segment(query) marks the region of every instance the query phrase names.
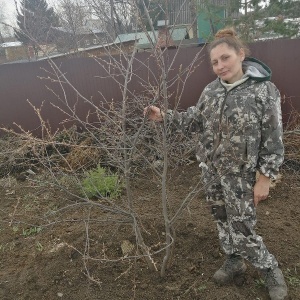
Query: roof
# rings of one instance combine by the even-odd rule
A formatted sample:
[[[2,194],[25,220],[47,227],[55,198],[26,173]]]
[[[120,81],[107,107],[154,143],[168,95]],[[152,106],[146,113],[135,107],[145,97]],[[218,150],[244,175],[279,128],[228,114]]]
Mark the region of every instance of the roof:
[[[154,34],[155,34],[156,40],[158,36],[158,32],[157,29],[154,33],[151,31],[147,31],[148,35],[144,32],[140,32],[123,34],[119,34],[115,40],[114,42],[117,43],[131,41],[137,40],[137,47],[140,48],[144,48],[149,46],[151,42],[155,42]],[[185,27],[170,27],[169,31],[174,42],[180,42],[185,39],[185,38],[187,34],[187,28]],[[150,38],[151,40],[148,39]]]
[[[187,34],[187,30],[184,26],[184,28],[174,28],[173,30],[171,29],[170,31],[173,41],[179,41],[184,40]]]
[[[78,35],[83,34],[97,34],[106,33],[101,30],[93,28],[90,28],[86,26],[81,26],[83,27],[79,27],[76,31],[77,36]],[[52,27],[52,29],[53,29],[60,32],[73,34],[73,33],[72,29],[63,27]]]
[[[8,42],[0,44],[0,47],[3,48],[15,47],[19,47],[23,45],[22,42],[17,41],[15,42]]]
[[[116,44],[121,44],[119,43],[105,43],[107,44],[96,45],[85,48],[79,48],[76,52],[64,53],[55,53],[50,54],[47,56],[38,58],[37,60],[33,60],[31,61],[27,59],[24,59],[15,61],[11,61],[3,63],[4,64],[26,63],[34,63],[37,61],[52,59],[69,56],[73,54],[75,54],[83,52],[87,52],[90,50],[100,49],[104,49],[105,47],[116,46]],[[128,44],[129,43],[131,41],[127,41]]]
[[[119,34],[115,40],[115,43],[122,42],[134,41],[134,40],[138,41],[138,44],[143,45],[141,44],[150,43],[149,38],[153,41],[155,40],[153,32],[149,32],[151,31],[148,32],[149,36],[144,32],[131,33],[125,34]],[[158,33],[156,30],[155,33],[156,39],[158,35]]]

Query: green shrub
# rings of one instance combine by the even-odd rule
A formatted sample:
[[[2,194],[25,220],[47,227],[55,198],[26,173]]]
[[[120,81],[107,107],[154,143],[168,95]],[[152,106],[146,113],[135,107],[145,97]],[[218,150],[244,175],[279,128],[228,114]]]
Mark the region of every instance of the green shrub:
[[[122,187],[120,183],[118,175],[114,174],[107,174],[106,170],[99,166],[97,168],[90,171],[86,173],[84,178],[82,181],[82,186],[84,194],[89,197],[112,197],[112,198],[120,196]]]
[[[40,227],[29,227],[31,228],[23,229],[23,236],[26,237],[36,234],[37,234],[43,229]]]

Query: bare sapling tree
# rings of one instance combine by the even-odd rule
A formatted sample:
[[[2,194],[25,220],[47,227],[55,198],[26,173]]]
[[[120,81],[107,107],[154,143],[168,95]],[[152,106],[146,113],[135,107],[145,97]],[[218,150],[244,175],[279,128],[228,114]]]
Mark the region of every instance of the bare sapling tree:
[[[182,203],[173,216],[170,211],[168,197],[168,179],[170,156],[170,136],[174,130],[168,122],[167,118],[164,117],[160,135],[162,166],[159,176],[161,183],[161,197],[166,239],[165,241],[166,249],[161,268],[161,276],[165,276],[166,269],[170,266],[173,250],[175,243],[175,231],[174,226],[178,217],[189,202],[199,191],[199,186],[194,187],[193,191],[184,199]],[[153,42],[153,52],[159,72],[159,81],[153,95],[153,99],[149,105],[159,105],[165,113],[170,107],[170,84],[172,81],[170,74],[173,67],[174,60],[172,61],[168,55],[168,45],[172,45],[172,41],[171,35],[174,29],[174,25],[163,37],[163,44],[157,39],[152,40],[148,35],[149,40]],[[196,56],[192,62],[188,69],[183,70],[181,75],[179,71],[178,77],[174,81],[178,84],[181,79],[180,77],[184,74],[185,80],[187,80],[195,67],[198,67],[198,62],[199,56]],[[154,25],[150,16],[149,7],[146,6],[145,1],[138,1],[141,5],[149,26],[155,38],[155,34]],[[168,15],[167,13],[168,1],[162,1],[165,8],[164,15],[165,25],[168,21]],[[177,96],[175,110],[180,103],[181,97],[180,92]],[[184,81],[182,86],[181,93],[183,92],[186,81]],[[139,24],[143,29],[148,27],[143,24]],[[141,14],[137,19],[142,20]],[[176,60],[176,55],[172,58]],[[182,5],[186,4],[186,0]]]
[[[156,105],[166,112],[170,109],[179,109],[185,90],[188,86],[190,76],[201,64],[202,49],[184,65],[176,64],[181,48],[180,44],[175,47],[171,38],[175,25],[163,28],[163,36],[157,36],[155,26],[152,21],[150,8],[142,1],[130,1],[136,13],[135,17],[151,45],[148,55],[139,55],[136,42],[132,51],[125,51],[121,44],[116,44],[104,49],[106,56],[86,58],[98,64],[99,70],[99,82],[109,80],[111,85],[119,90],[120,99],[107,99],[99,89],[99,99],[95,100],[84,95],[54,59],[48,58],[49,66],[41,80],[55,96],[58,101],[52,105],[65,117],[61,125],[69,129],[53,130],[43,117],[43,107],[32,107],[39,118],[41,131],[40,138],[19,127],[19,133],[7,129],[3,129],[26,142],[27,150],[29,145],[34,163],[46,170],[48,175],[41,180],[31,178],[35,184],[51,185],[65,192],[74,201],[41,218],[45,227],[58,223],[57,219],[65,217],[65,212],[82,207],[86,209],[84,224],[86,243],[83,250],[73,246],[83,257],[87,276],[93,281],[98,282],[89,267],[90,263],[134,261],[144,258],[150,270],[160,270],[160,274],[163,278],[171,264],[176,242],[175,224],[183,214],[190,203],[204,187],[198,181],[180,203],[173,203],[170,191],[170,184],[172,180],[172,170],[176,169],[180,163],[187,163],[194,152],[197,136],[184,134],[178,131],[166,117],[161,123],[148,122],[147,115],[143,116],[143,108],[149,105]],[[153,239],[148,243],[150,234],[146,228],[147,217],[140,212],[135,193],[135,186],[142,177],[149,183],[152,177],[154,182],[151,188],[156,199],[159,194],[164,235],[157,240]],[[91,238],[97,231],[95,226],[100,223],[104,226],[129,227],[134,236],[134,242],[127,243],[121,257],[95,254]],[[105,178],[118,179],[112,183],[114,188],[102,190],[99,184],[104,182],[104,188],[108,188],[109,182],[105,183]],[[139,82],[140,91],[135,91],[133,82]],[[104,168],[107,172],[103,177],[99,172]],[[167,11],[165,11],[165,24],[167,24]],[[167,1],[163,1],[164,6],[168,8]],[[162,256],[161,264],[157,259]],[[145,200],[149,192],[145,191]],[[97,218],[97,213],[104,218]],[[140,9],[142,4],[143,13]]]

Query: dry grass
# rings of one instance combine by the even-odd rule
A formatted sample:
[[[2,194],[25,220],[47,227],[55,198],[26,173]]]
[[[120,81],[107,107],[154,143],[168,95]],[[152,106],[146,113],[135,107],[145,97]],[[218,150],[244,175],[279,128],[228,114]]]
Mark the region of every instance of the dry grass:
[[[93,146],[93,142],[92,138],[88,138],[84,140],[78,145],[75,145],[71,147],[70,151],[66,156],[63,165],[69,169],[72,170],[76,171],[84,169],[88,169],[92,167],[97,165],[100,159],[101,155],[101,151],[94,145]]]

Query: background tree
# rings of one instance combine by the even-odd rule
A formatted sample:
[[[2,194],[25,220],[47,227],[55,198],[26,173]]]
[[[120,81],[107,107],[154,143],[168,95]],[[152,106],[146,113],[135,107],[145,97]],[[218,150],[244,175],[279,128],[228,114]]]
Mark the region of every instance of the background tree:
[[[228,0],[227,9],[227,17],[230,18],[234,18],[238,17],[240,10],[242,6],[242,1],[240,0]]]
[[[151,26],[147,18],[147,13],[148,13],[154,27],[156,26],[158,20],[166,20],[167,18],[167,7],[168,1],[162,0],[138,0],[137,3],[138,10],[140,11],[141,22],[144,24],[147,24],[147,30],[151,30]]]
[[[82,31],[82,29],[90,15],[89,7],[86,5],[85,1],[79,0],[62,0],[60,3],[57,14],[59,18],[62,29],[65,33],[65,38],[69,39],[66,43],[67,46],[68,44],[68,48],[71,48],[77,51],[80,40],[80,34]]]
[[[300,13],[300,0],[272,0],[268,1],[252,0],[229,0],[227,10],[227,24],[236,26],[244,40],[250,42],[257,39],[265,37],[269,38],[272,37],[289,37],[296,36],[299,31],[299,23],[295,19],[299,17]]]
[[[270,17],[265,19],[264,25],[263,32],[272,32],[276,35],[287,37],[293,37],[299,33],[299,23],[296,19],[300,17],[300,1],[296,0],[270,0],[269,5],[265,8],[266,16]]]
[[[119,34],[132,32],[135,27],[134,16],[135,14],[134,9],[135,5],[133,0],[84,0],[89,6],[96,18],[102,22],[102,27],[108,34],[113,41]]]
[[[11,31],[9,26],[5,25],[7,21],[7,11],[6,2],[3,1],[5,0],[1,0],[0,3],[0,43],[2,43],[5,41],[4,38],[11,35]]]
[[[254,0],[248,0],[236,1],[232,0],[233,4],[234,14],[228,21],[238,28],[241,36],[246,42],[250,42],[258,36],[259,36],[261,19],[262,21],[265,15],[263,9],[264,1]],[[238,9],[239,15],[237,12]]]
[[[16,3],[17,17],[17,27],[14,31],[15,33],[15,37],[25,45],[31,45],[34,49],[35,52],[37,52],[40,44],[46,44],[52,41],[53,37],[51,37],[50,32],[51,26],[58,26],[58,18],[53,9],[54,8],[49,8],[47,2],[44,0],[21,0],[19,8]]]
[[[0,17],[0,23],[3,23],[4,20],[5,22],[4,11],[4,2],[3,4],[1,0]],[[4,41],[2,32],[3,30],[2,26],[3,28],[3,26],[4,25],[0,24],[0,43],[3,43]]]
[[[2,31],[3,31],[3,24],[2,26],[3,21],[5,21],[4,15],[3,12],[3,7],[1,7],[0,14],[0,24],[1,22],[0,27],[0,43],[4,43],[4,39]]]

